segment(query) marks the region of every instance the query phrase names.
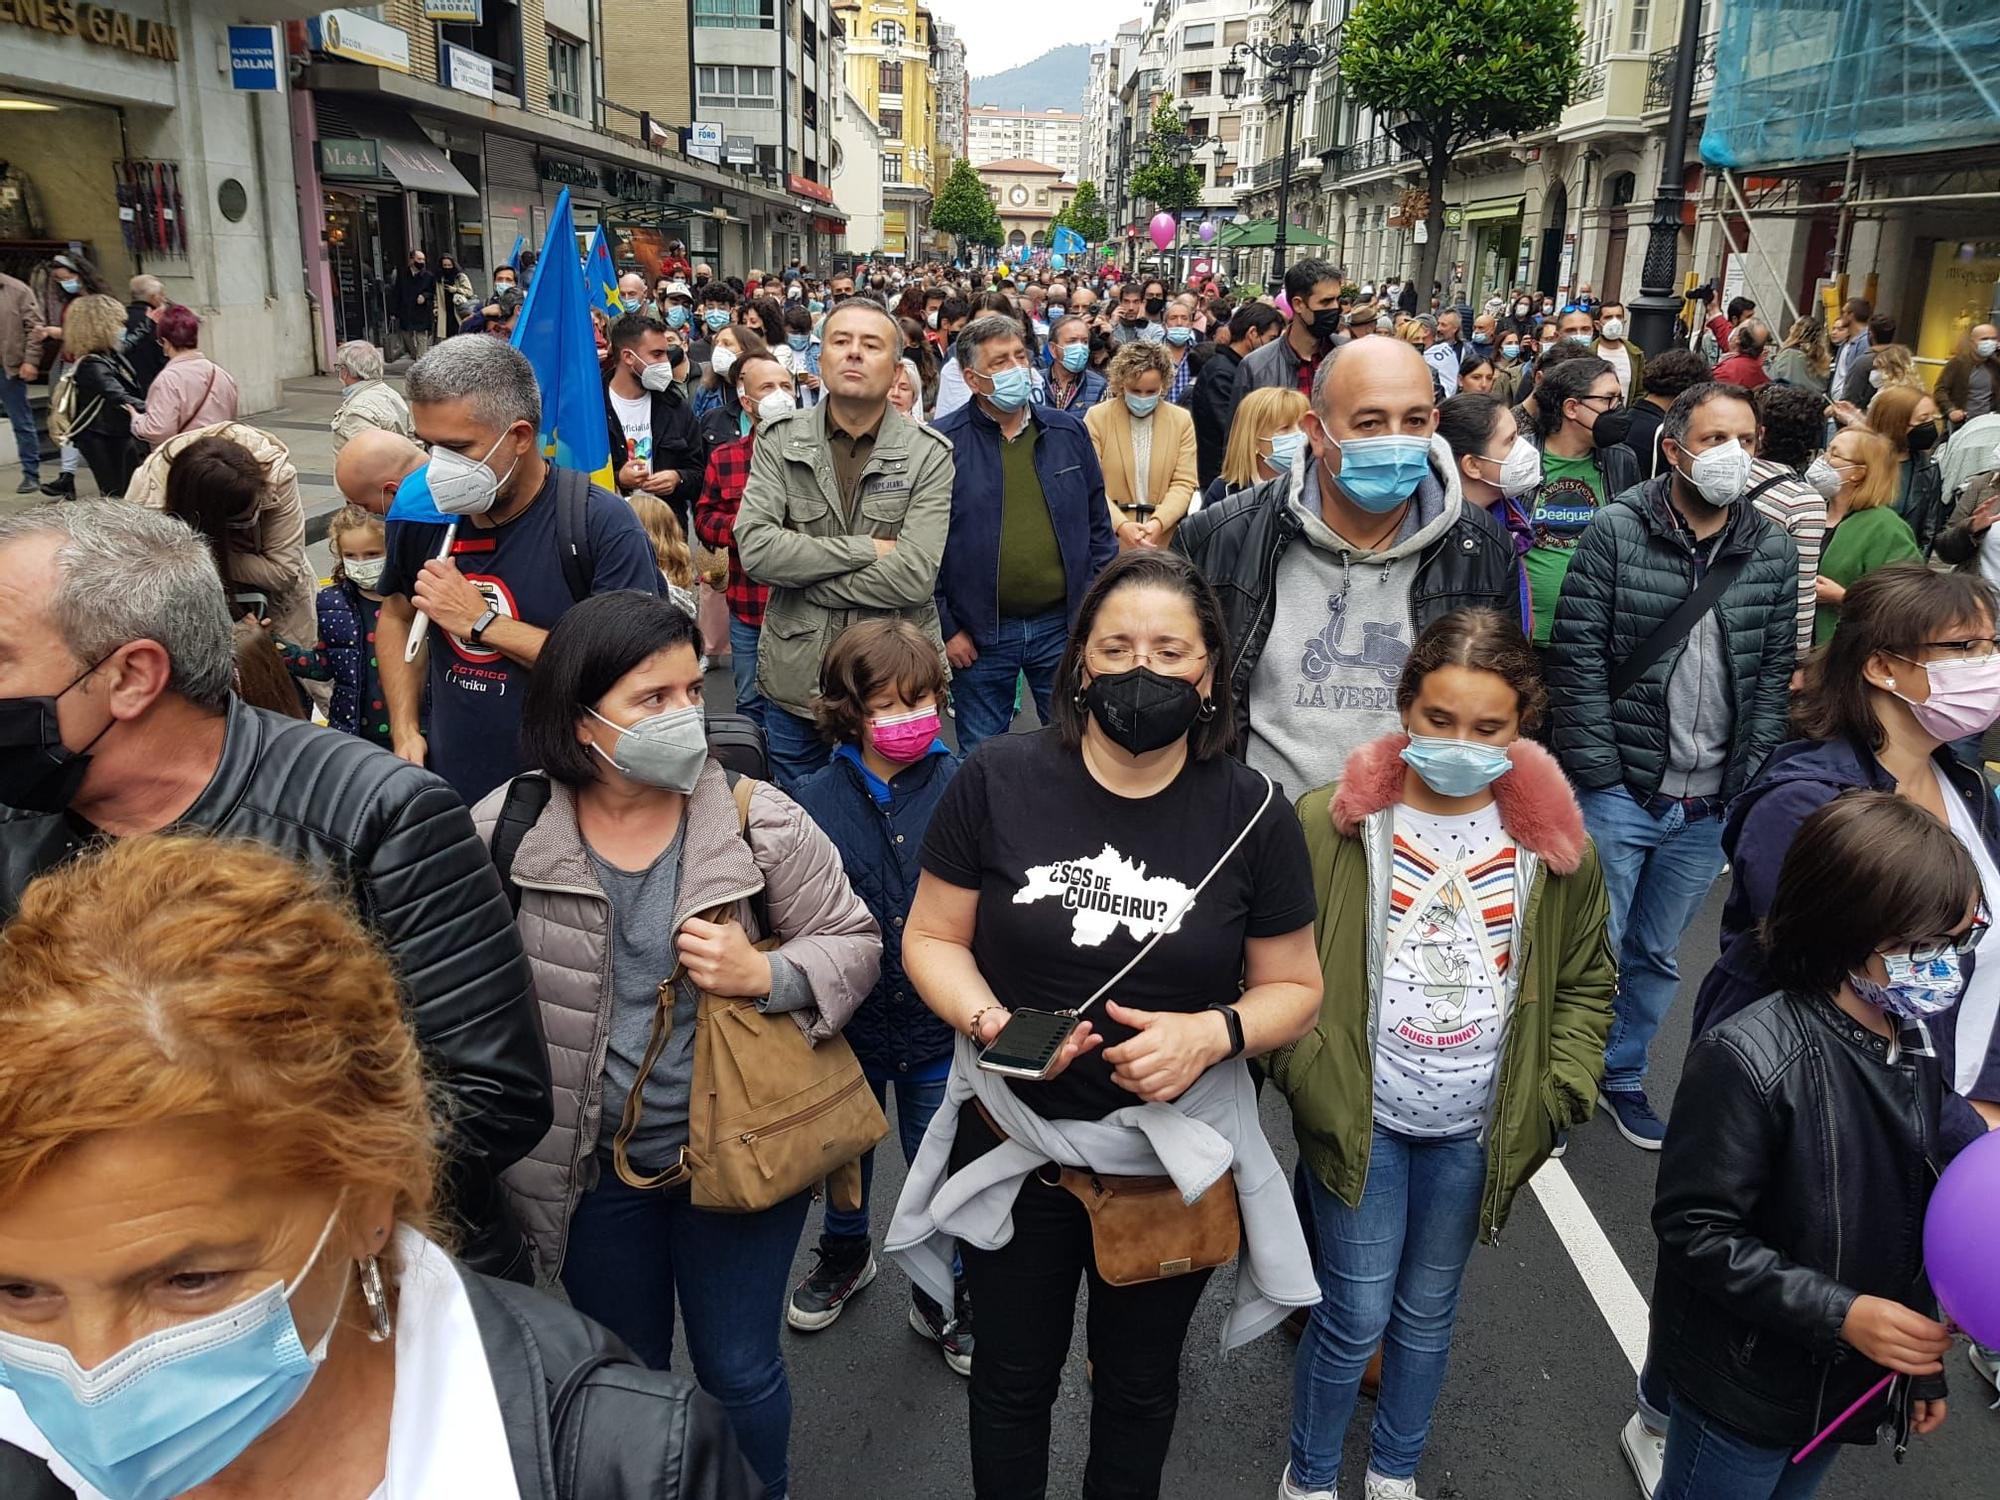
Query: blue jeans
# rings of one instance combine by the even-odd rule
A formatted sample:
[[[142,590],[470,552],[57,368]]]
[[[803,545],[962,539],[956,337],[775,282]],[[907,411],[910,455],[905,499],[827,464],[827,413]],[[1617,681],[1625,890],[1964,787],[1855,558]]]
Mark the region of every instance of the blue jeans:
[[[1673,1396],[1662,1479],[1654,1500],[1809,1500],[1840,1453],[1840,1445],[1830,1440],[1800,1464],[1791,1464],[1793,1447],[1772,1448],[1757,1443],[1710,1416],[1677,1394]]]
[[[37,482],[40,468],[40,440],[34,422],[26,385],[13,371],[0,371],[0,400],[10,421],[16,441],[18,456],[24,479]]]
[[[1008,732],[1014,716],[1017,678],[1025,674],[1041,723],[1050,723],[1050,701],[1055,678],[1068,637],[1068,615],[1065,607],[1034,616],[1001,618],[992,641],[978,643],[979,658],[968,668],[953,670],[952,697],[961,754],[969,755],[983,739]]]
[[[780,1349],[780,1328],[791,1266],[811,1198],[806,1192],[758,1214],[728,1214],[693,1208],[686,1195],[631,1188],[606,1164],[597,1186],[579,1198],[572,1216],[561,1281],[574,1306],[620,1336],[644,1364],[663,1371],[672,1365],[676,1300],[685,1325],[695,1380],[726,1409],[743,1453],[766,1487],[766,1500],[782,1500],[787,1491],[791,1393]]]
[[[1722,819],[1713,815],[1690,817],[1688,808],[1673,805],[1656,818],[1622,786],[1581,793],[1582,815],[1599,854],[1609,905],[1609,937],[1620,962],[1613,1023],[1606,1045],[1603,1090],[1631,1092],[1643,1089],[1648,1048],[1678,990],[1678,943],[1722,869]]]
[[[1404,1136],[1375,1125],[1364,1195],[1353,1209],[1309,1176],[1313,1220],[1307,1228],[1316,1245],[1322,1301],[1312,1310],[1296,1361],[1290,1463],[1293,1484],[1305,1489],[1333,1489],[1362,1374],[1378,1344],[1383,1348],[1382,1380],[1371,1435],[1370,1469],[1388,1478],[1415,1475],[1447,1371],[1452,1331],[1463,1274],[1476,1236],[1486,1154],[1477,1134],[1432,1140]]]
[[[773,778],[782,789],[791,790],[807,777],[829,763],[832,749],[820,736],[814,722],[791,713],[774,702],[765,700],[763,712],[763,725],[766,736],[767,753]]]
[[[736,711],[750,718],[761,727],[765,726],[767,702],[757,690],[756,675],[760,630],[740,620],[733,614],[729,617],[728,628],[736,706]]]
[[[929,1081],[912,1080],[900,1075],[865,1067],[864,1072],[876,1099],[886,1110],[888,1090],[893,1086],[896,1096],[896,1126],[905,1164],[912,1163],[932,1119],[944,1101],[947,1080],[944,1075]],[[866,1238],[870,1232],[869,1202],[872,1185],[874,1153],[872,1149],[861,1157],[860,1208],[852,1213],[835,1207],[829,1198],[823,1214],[823,1234],[830,1238]]]

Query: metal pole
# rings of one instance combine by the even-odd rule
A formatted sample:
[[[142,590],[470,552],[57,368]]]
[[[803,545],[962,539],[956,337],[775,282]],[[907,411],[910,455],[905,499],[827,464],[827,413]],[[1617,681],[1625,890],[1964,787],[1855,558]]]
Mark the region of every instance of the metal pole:
[[[1660,183],[1656,189],[1641,277],[1641,295],[1631,303],[1632,334],[1645,353],[1656,356],[1672,346],[1674,322],[1683,303],[1676,288],[1679,237],[1685,194],[1683,176],[1696,66],[1700,48],[1702,0],[1682,0],[1681,24],[1676,54]]]
[[[1273,267],[1267,290],[1275,294],[1282,288],[1286,268],[1288,227],[1289,191],[1296,93],[1292,88],[1287,64],[1285,121],[1280,162],[1280,179],[1277,198],[1275,241]]]

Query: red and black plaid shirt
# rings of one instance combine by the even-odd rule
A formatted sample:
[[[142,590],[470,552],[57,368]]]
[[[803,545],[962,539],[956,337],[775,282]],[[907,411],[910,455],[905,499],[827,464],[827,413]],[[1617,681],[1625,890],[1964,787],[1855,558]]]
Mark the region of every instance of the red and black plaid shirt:
[[[754,431],[715,448],[709,456],[701,492],[694,510],[694,530],[702,542],[714,550],[726,550],[728,558],[727,602],[732,616],[753,628],[762,628],[770,588],[752,582],[743,570],[734,537],[734,527],[750,470]]]

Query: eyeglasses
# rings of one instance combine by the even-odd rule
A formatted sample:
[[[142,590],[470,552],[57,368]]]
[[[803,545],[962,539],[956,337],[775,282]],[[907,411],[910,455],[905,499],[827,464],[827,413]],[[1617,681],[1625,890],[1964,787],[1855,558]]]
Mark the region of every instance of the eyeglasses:
[[[1912,941],[1906,945],[1895,945],[1891,951],[1905,953],[1912,962],[1920,965],[1939,961],[1949,952],[1962,956],[1973,952],[1984,938],[1991,925],[1988,915],[1983,911],[1975,916],[1966,933]]]
[[[1915,649],[1933,649],[1953,652],[1962,660],[1985,660],[1993,657],[2000,648],[2000,639],[1984,637],[1976,637],[1964,639],[1919,642]],[[1917,658],[1906,656],[1896,652],[1888,652],[1903,659],[1922,664]]]
[[[1601,395],[1593,394],[1580,396],[1575,398],[1581,404],[1609,403],[1599,409],[1607,412],[1614,406],[1620,404],[1623,398],[1615,393]]]
[[[1176,646],[1159,647],[1150,651],[1139,651],[1122,644],[1091,646],[1085,652],[1086,663],[1095,674],[1118,675],[1142,663],[1167,675],[1174,675],[1207,661],[1207,653]]]

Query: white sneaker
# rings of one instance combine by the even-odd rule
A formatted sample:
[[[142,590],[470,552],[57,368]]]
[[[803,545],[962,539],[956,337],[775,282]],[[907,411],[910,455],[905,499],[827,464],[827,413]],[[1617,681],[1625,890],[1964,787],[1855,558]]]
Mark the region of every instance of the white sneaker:
[[[1338,1500],[1337,1492],[1333,1489],[1307,1490],[1300,1488],[1293,1483],[1288,1462],[1283,1473],[1278,1491],[1278,1500]]]
[[[1418,1491],[1414,1477],[1394,1478],[1383,1476],[1370,1469],[1364,1474],[1364,1500],[1423,1500]]]
[[[1619,1438],[1620,1447],[1632,1470],[1639,1487],[1646,1500],[1651,1500],[1662,1480],[1666,1441],[1663,1435],[1653,1433],[1645,1424],[1641,1416],[1636,1411],[1622,1428]]]
[[[1983,1347],[1969,1340],[1967,1350],[1968,1361],[1983,1383],[1996,1388],[1996,1399],[1991,1405],[1992,1409],[2000,1409],[2000,1351]]]

